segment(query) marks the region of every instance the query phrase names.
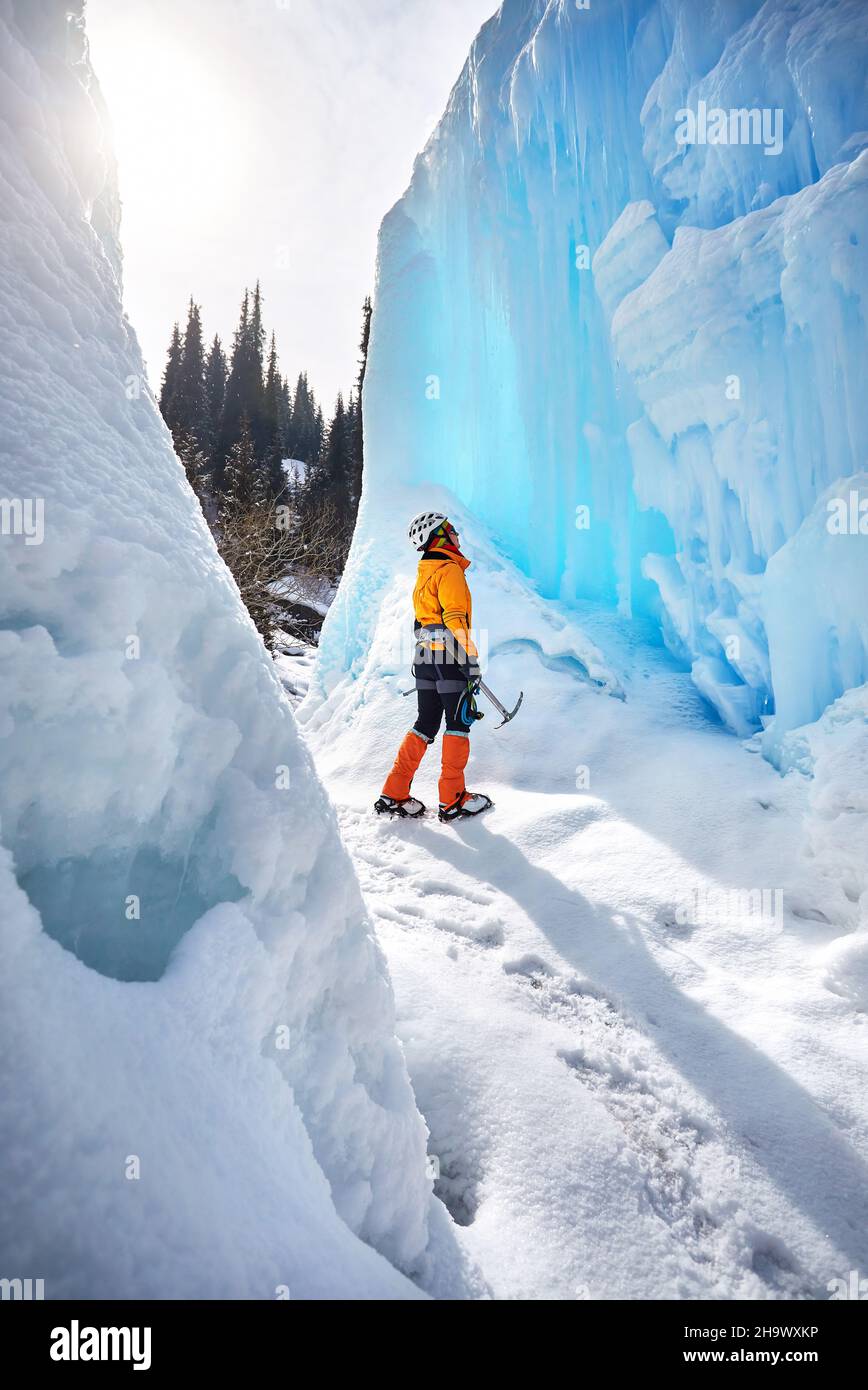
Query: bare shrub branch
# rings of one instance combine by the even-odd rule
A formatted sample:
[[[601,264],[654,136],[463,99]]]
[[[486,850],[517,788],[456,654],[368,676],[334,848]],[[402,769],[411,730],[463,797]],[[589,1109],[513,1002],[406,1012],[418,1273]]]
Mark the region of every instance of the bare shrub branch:
[[[276,505],[265,502],[239,510],[227,510],[221,515],[218,539],[219,550],[237,582],[241,596],[269,649],[273,651],[279,632],[307,643],[316,643],[329,590],[338,582],[350,540],[343,525],[326,502],[312,512],[306,511],[303,527],[298,511],[288,504]]]

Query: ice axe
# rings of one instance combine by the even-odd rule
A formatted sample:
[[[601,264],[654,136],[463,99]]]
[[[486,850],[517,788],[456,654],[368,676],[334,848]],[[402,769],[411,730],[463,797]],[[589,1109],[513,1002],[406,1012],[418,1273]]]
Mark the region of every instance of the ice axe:
[[[502,717],[502,723],[495,728],[502,727],[513,719],[518,712],[523,700],[523,692],[520,692],[518,700],[510,713],[505,707],[480,678],[478,688],[494,706]]]
[[[480,678],[476,686],[477,690],[482,692],[502,716],[502,723],[494,727],[497,729],[502,727],[516,716],[523,701],[523,692],[521,692],[514,708],[510,713]],[[415,693],[415,687],[401,693],[405,697]],[[482,714],[477,714],[475,718],[482,718]]]

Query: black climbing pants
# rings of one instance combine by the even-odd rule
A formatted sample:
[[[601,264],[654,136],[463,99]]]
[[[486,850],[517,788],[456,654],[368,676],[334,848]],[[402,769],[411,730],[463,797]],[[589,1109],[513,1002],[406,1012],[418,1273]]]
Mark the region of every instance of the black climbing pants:
[[[416,632],[417,640],[413,668],[418,700],[418,714],[414,729],[429,743],[435,739],[445,715],[446,732],[467,735],[473,724],[473,698],[468,689],[469,662],[466,654],[447,629],[440,627],[420,628]]]
[[[467,734],[474,720],[468,718],[467,690],[441,693],[431,688],[422,688],[417,691],[418,705],[418,713],[414,728],[428,742],[433,742],[439,731],[445,714],[446,732]]]

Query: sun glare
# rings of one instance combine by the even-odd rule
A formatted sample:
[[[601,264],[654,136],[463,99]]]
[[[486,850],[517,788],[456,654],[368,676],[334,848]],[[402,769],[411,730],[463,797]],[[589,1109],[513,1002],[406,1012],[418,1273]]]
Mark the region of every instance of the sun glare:
[[[152,225],[182,227],[189,221],[199,228],[210,215],[219,217],[243,168],[244,109],[234,98],[233,84],[220,72],[209,69],[199,54],[152,38],[144,28],[130,21],[103,38],[97,54],[100,81],[109,110],[120,172],[120,189],[129,225],[142,230]],[[152,192],[159,187],[161,195],[157,203]]]

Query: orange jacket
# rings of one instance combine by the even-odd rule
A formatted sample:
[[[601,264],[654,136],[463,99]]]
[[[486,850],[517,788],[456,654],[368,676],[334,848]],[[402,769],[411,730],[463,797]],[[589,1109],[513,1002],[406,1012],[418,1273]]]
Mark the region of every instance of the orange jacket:
[[[441,557],[420,560],[413,600],[416,621],[424,626],[446,625],[468,654],[475,659],[479,655],[471,636],[472,614],[472,599],[464,574],[471,562],[462,556],[445,555]]]

